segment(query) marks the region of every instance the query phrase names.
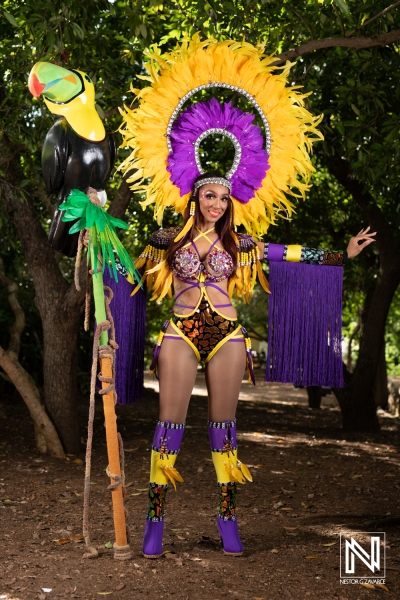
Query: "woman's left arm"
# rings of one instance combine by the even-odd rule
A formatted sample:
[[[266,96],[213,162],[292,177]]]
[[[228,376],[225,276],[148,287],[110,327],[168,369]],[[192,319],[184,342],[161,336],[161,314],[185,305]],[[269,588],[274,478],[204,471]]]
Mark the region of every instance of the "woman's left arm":
[[[369,233],[370,227],[362,230],[355,236],[351,238],[347,247],[346,251],[333,251],[322,249],[310,248],[298,245],[289,245],[271,244],[260,242],[256,242],[260,252],[260,256],[266,261],[276,261],[299,262],[314,264],[337,266],[342,266],[347,260],[355,257],[368,245],[375,241],[374,237],[377,233]]]

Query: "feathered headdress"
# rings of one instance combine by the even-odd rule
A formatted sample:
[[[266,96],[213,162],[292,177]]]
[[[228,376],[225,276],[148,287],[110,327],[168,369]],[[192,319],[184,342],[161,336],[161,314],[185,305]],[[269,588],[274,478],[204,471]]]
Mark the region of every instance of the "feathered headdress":
[[[304,106],[304,100],[309,94],[300,94],[297,87],[287,87],[287,79],[291,64],[278,69],[273,64],[276,58],[264,55],[264,46],[232,41],[218,42],[210,38],[203,42],[197,33],[191,40],[186,40],[172,52],[162,55],[158,46],[154,45],[146,54],[149,60],[145,66],[149,76],[139,76],[151,84],[141,90],[130,88],[139,102],[138,108],[124,110],[121,131],[124,138],[123,144],[133,149],[120,168],[124,171],[134,171],[128,180],[132,190],[146,193],[146,199],[140,204],[144,207],[155,203],[155,217],[160,224],[166,206],[183,213],[192,192],[195,179],[203,173],[199,152],[201,141],[210,135],[215,134],[229,138],[234,145],[235,153],[233,163],[226,177],[230,182],[236,225],[243,224],[248,233],[258,238],[263,235],[279,213],[290,217],[294,207],[288,196],[305,198],[313,168],[309,155],[313,142],[323,138],[317,127],[322,117],[314,117]],[[235,108],[231,102],[220,103],[217,98],[185,106],[195,95],[212,88],[218,96],[218,90],[228,90],[246,99],[251,113]],[[257,113],[262,129],[252,121]]]

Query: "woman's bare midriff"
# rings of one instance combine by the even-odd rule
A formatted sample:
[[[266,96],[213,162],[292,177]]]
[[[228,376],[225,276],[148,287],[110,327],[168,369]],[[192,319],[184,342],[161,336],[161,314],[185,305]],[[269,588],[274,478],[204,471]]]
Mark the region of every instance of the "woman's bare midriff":
[[[182,282],[179,278],[174,277],[173,281],[175,297],[176,296],[186,289],[179,297],[178,304],[193,307],[197,305],[201,293],[198,287],[189,288],[190,284]],[[213,306],[223,304],[229,304],[229,298],[210,285],[205,286],[205,283],[199,283],[200,287],[206,287],[208,296]],[[230,319],[236,318],[237,314],[235,309],[232,305],[228,307],[217,308],[218,312]],[[179,306],[174,308],[174,312],[178,314],[188,314],[193,312],[193,308],[183,308]],[[227,293],[228,283],[228,278],[215,284],[224,292]]]

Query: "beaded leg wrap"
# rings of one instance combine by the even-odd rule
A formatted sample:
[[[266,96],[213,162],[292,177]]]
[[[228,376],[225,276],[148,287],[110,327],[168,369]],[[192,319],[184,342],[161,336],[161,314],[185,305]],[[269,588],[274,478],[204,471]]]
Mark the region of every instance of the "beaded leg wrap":
[[[143,555],[147,558],[159,558],[162,554],[162,546],[166,495],[169,482],[176,488],[176,481],[184,482],[181,476],[174,466],[179,450],[184,431],[185,424],[173,424],[168,421],[162,422],[158,420],[152,444],[149,491],[149,505],[146,523],[143,546]]]
[[[239,537],[236,513],[237,491],[237,483],[245,484],[245,479],[252,479],[247,467],[237,460],[236,420],[224,422],[208,422],[208,428],[213,462],[217,476],[220,499],[218,513],[217,524],[221,537],[224,553],[240,557],[244,550]]]

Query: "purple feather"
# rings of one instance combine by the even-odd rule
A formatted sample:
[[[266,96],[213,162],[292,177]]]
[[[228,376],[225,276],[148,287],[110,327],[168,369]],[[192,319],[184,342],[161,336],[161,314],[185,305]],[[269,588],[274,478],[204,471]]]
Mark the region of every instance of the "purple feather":
[[[267,154],[263,146],[263,137],[260,128],[253,124],[254,116],[232,106],[231,102],[221,104],[213,97],[210,101],[194,104],[180,114],[174,123],[170,138],[173,152],[169,154],[167,170],[171,173],[171,180],[180,190],[181,196],[190,192],[196,179],[200,174],[195,161],[194,145],[198,137],[204,132],[213,128],[221,128],[235,135],[239,142],[242,150],[241,162],[237,170],[231,179],[232,183],[232,195],[242,203],[249,202],[257,189],[259,189],[269,167]]]

